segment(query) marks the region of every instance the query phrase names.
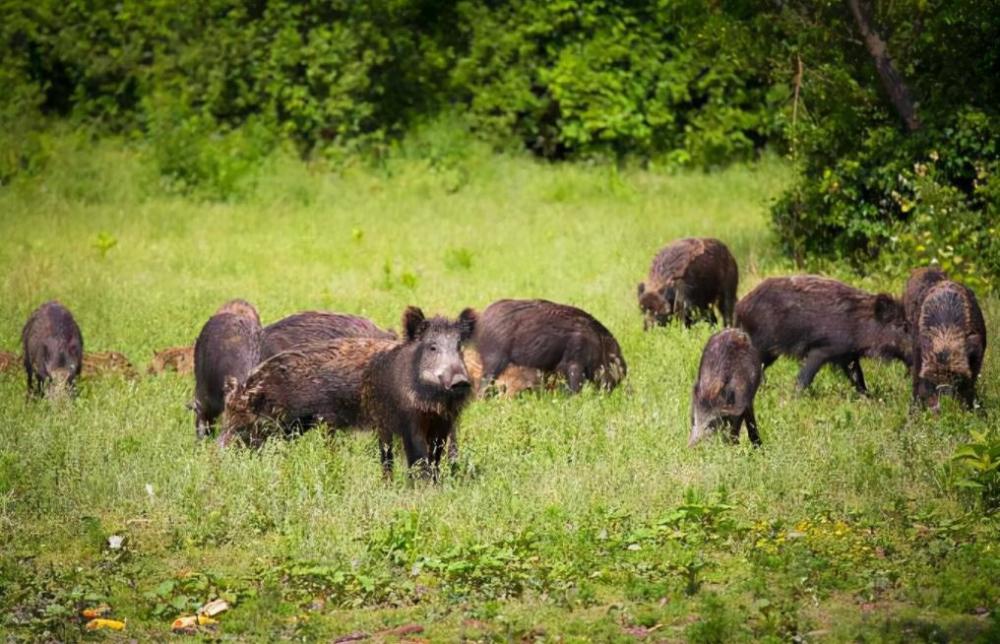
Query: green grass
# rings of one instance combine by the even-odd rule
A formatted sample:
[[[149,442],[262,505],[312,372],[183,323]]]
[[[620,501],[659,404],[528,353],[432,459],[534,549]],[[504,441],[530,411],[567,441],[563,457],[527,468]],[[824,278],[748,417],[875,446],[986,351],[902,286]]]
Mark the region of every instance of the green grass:
[[[220,594],[236,602],[214,633],[241,639],[324,638],[418,622],[430,640],[612,640],[656,639],[707,641],[817,639],[996,639],[1000,576],[996,521],[980,514],[973,494],[956,487],[950,457],[972,432],[994,429],[1000,416],[1000,359],[993,343],[980,383],[986,411],[968,415],[949,403],[940,415],[910,414],[906,368],[865,362],[873,397],[859,398],[838,373],[823,371],[808,394],[794,394],[795,364],[782,360],[769,370],[756,405],[765,448],[730,447],[717,440],[686,448],[689,396],[701,348],[713,329],[671,327],[644,334],[634,292],[656,250],[676,236],[713,235],[728,243],[741,265],[741,295],[764,276],[793,271],[768,238],[767,204],[791,179],[791,169],[774,159],[713,174],[670,175],[578,165],[547,165],[458,146],[426,162],[418,140],[375,168],[356,167],[334,173],[277,157],[234,203],[204,202],[165,194],[144,155],[129,146],[63,144],[45,174],[0,190],[0,349],[16,351],[22,322],[39,302],[56,296],[75,312],[89,350],[122,350],[142,369],[157,348],[191,343],[205,319],[226,299],[243,296],[256,304],[265,323],[308,307],[358,313],[395,328],[406,304],[451,315],[505,297],[543,297],[587,308],[617,335],[629,363],[629,377],[613,394],[543,394],[473,403],[461,418],[462,465],[437,485],[381,480],[374,437],[363,432],[312,433],[253,452],[197,444],[187,402],[194,382],[174,374],[129,381],[114,377],[87,380],[72,404],[25,403],[23,373],[0,374],[0,624],[14,639],[83,638],[79,608],[106,601],[129,624],[122,638],[163,638],[173,618]],[[992,339],[1000,337],[1000,301],[983,298]],[[863,287],[900,292],[902,284],[840,273]],[[110,534],[126,536],[123,552],[105,548]]]

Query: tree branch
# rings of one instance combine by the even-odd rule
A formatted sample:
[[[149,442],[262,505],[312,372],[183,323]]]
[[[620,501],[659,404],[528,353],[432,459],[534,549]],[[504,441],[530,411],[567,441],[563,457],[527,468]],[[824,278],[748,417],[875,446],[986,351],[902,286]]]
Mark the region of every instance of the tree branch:
[[[846,0],[866,48],[874,61],[879,78],[894,108],[903,121],[908,131],[912,132],[920,129],[921,123],[916,112],[916,108],[906,83],[894,66],[886,43],[875,30],[871,24],[869,0]]]

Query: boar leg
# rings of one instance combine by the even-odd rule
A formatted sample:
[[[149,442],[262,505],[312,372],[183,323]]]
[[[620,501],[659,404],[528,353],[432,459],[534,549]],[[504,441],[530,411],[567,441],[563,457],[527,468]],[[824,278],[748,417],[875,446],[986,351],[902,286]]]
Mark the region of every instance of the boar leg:
[[[419,428],[415,424],[405,427],[400,433],[403,440],[403,445],[408,465],[411,469],[415,467],[419,467],[421,476],[427,476],[430,472],[431,461],[428,447],[428,442],[424,437],[419,434]]]
[[[860,358],[855,357],[850,364],[850,370],[853,375],[852,379],[858,392],[862,394],[867,394],[868,390],[860,362]]]
[[[929,405],[936,392],[936,388],[932,385],[928,381],[918,377],[915,377],[913,391],[914,402],[924,406]]]
[[[392,437],[391,434],[387,440],[381,436],[379,440],[380,452],[380,456],[383,472],[383,477],[386,479],[391,479],[393,467],[393,450]]]
[[[956,393],[961,399],[967,408],[971,410],[974,409],[975,401],[975,381],[971,379],[964,379],[956,388]]]
[[[723,295],[719,303],[719,307],[722,317],[724,327],[734,327],[734,313],[736,301],[735,291],[732,292],[723,294]]]
[[[759,433],[752,402],[744,412],[743,416],[747,429],[748,437],[753,446],[758,447],[762,444]]]
[[[27,379],[26,400],[30,400],[35,394],[34,388],[33,377],[32,373],[30,369],[26,369]]]
[[[730,432],[727,438],[727,442],[738,445],[741,426],[743,421],[742,415],[736,415],[728,418],[730,425]]]
[[[851,357],[838,362],[838,364],[849,380],[860,394],[867,394],[868,392],[863,373],[860,364],[860,359],[857,357]]]
[[[797,386],[800,391],[807,389],[815,377],[819,369],[830,360],[831,357],[828,352],[817,350],[807,354],[805,361],[799,372],[797,379]]]
[[[482,373],[479,385],[479,394],[481,395],[488,390],[488,389],[509,364],[509,359],[503,356],[490,353],[491,354],[481,354],[482,366]]]

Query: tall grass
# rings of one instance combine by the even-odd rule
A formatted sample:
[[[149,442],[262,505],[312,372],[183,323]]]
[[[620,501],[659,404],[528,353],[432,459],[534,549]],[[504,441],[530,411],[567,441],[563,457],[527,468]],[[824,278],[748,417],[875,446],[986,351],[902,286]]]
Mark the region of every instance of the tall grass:
[[[165,194],[141,149],[115,144],[65,144],[43,175],[0,191],[0,348],[16,352],[22,322],[39,302],[57,297],[75,313],[89,350],[119,350],[143,366],[156,348],[192,343],[203,321],[226,299],[242,296],[257,304],[265,324],[300,309],[322,308],[363,314],[392,327],[408,303],[449,315],[505,297],[542,297],[581,306],[599,318],[619,339],[630,368],[625,385],[609,395],[555,393],[473,403],[461,419],[461,467],[435,486],[408,483],[401,472],[390,484],[381,483],[374,437],[364,432],[312,433],[253,452],[196,444],[192,416],[184,408],[194,383],[173,374],[132,380],[91,378],[71,405],[25,402],[22,373],[0,375],[0,540],[17,607],[47,601],[30,586],[46,569],[91,574],[140,632],[163,633],[166,623],[143,593],[187,571],[222,570],[260,591],[222,625],[249,638],[326,635],[408,619],[424,621],[432,638],[457,638],[464,615],[485,619],[497,637],[519,637],[537,627],[579,637],[621,637],[625,623],[668,623],[679,638],[790,636],[797,629],[822,628],[827,617],[810,613],[818,604],[839,611],[842,588],[820,585],[816,591],[761,589],[746,581],[761,571],[747,563],[754,547],[744,527],[728,549],[705,545],[705,558],[715,557],[706,589],[671,605],[630,586],[646,572],[623,573],[627,582],[604,583],[585,601],[555,604],[549,588],[452,600],[446,575],[423,591],[399,589],[404,599],[358,599],[370,611],[318,608],[311,627],[284,620],[299,605],[278,580],[273,603],[259,577],[282,562],[339,562],[349,569],[399,571],[377,543],[411,516],[419,523],[403,540],[410,555],[448,558],[469,544],[498,544],[530,532],[545,565],[590,561],[602,530],[645,525],[686,502],[723,503],[743,526],[788,525],[822,516],[864,520],[885,543],[912,543],[903,524],[877,522],[891,513],[962,517],[965,507],[948,482],[948,458],[969,431],[996,425],[1000,390],[1000,359],[991,346],[980,388],[986,412],[966,415],[950,404],[941,415],[910,414],[908,377],[903,365],[865,363],[873,396],[857,397],[840,374],[824,370],[806,395],[793,392],[795,365],[782,360],[768,371],[756,404],[765,448],[730,447],[713,440],[694,450],[685,447],[690,389],[709,327],[643,330],[634,292],[656,250],[676,237],[711,235],[725,240],[740,262],[742,295],[763,277],[793,270],[773,249],[766,224],[766,205],[790,180],[790,168],[773,159],[712,174],[661,174],[602,166],[552,165],[485,153],[465,140],[453,145],[434,132],[411,141],[377,165],[330,169],[279,156],[270,161],[243,196],[229,204]],[[747,608],[746,596],[780,595],[792,626],[770,623],[767,610]],[[111,533],[127,535],[129,562],[109,564],[104,539]],[[899,292],[903,285],[844,273],[840,276],[867,288]],[[919,612],[938,607],[898,589],[893,599]],[[991,335],[997,337],[1000,302],[984,299]],[[965,603],[998,599],[995,580],[981,579],[984,590]],[[848,601],[845,637],[866,618]],[[948,582],[922,578],[920,567],[910,580],[945,589]],[[567,583],[581,593],[583,575],[566,573]],[[954,563],[961,576],[981,565]],[[13,561],[33,562],[15,575]]]

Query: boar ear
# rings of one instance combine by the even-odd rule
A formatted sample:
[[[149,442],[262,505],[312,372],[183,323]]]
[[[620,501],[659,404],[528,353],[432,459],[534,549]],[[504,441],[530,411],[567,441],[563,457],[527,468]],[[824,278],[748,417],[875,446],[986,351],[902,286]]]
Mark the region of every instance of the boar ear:
[[[903,317],[900,308],[900,304],[890,296],[886,294],[878,294],[875,300],[874,313],[876,321],[883,324],[888,324],[897,320]]]
[[[640,296],[645,292],[645,284],[644,282],[640,282],[637,287],[637,295]]]
[[[478,320],[478,315],[474,309],[466,308],[459,314],[458,318],[460,330],[460,337],[463,343],[470,340],[475,332],[475,327]]]
[[[410,306],[403,312],[402,323],[406,341],[410,341],[416,339],[422,331],[422,326],[425,321],[425,316],[420,308],[414,306]]]

